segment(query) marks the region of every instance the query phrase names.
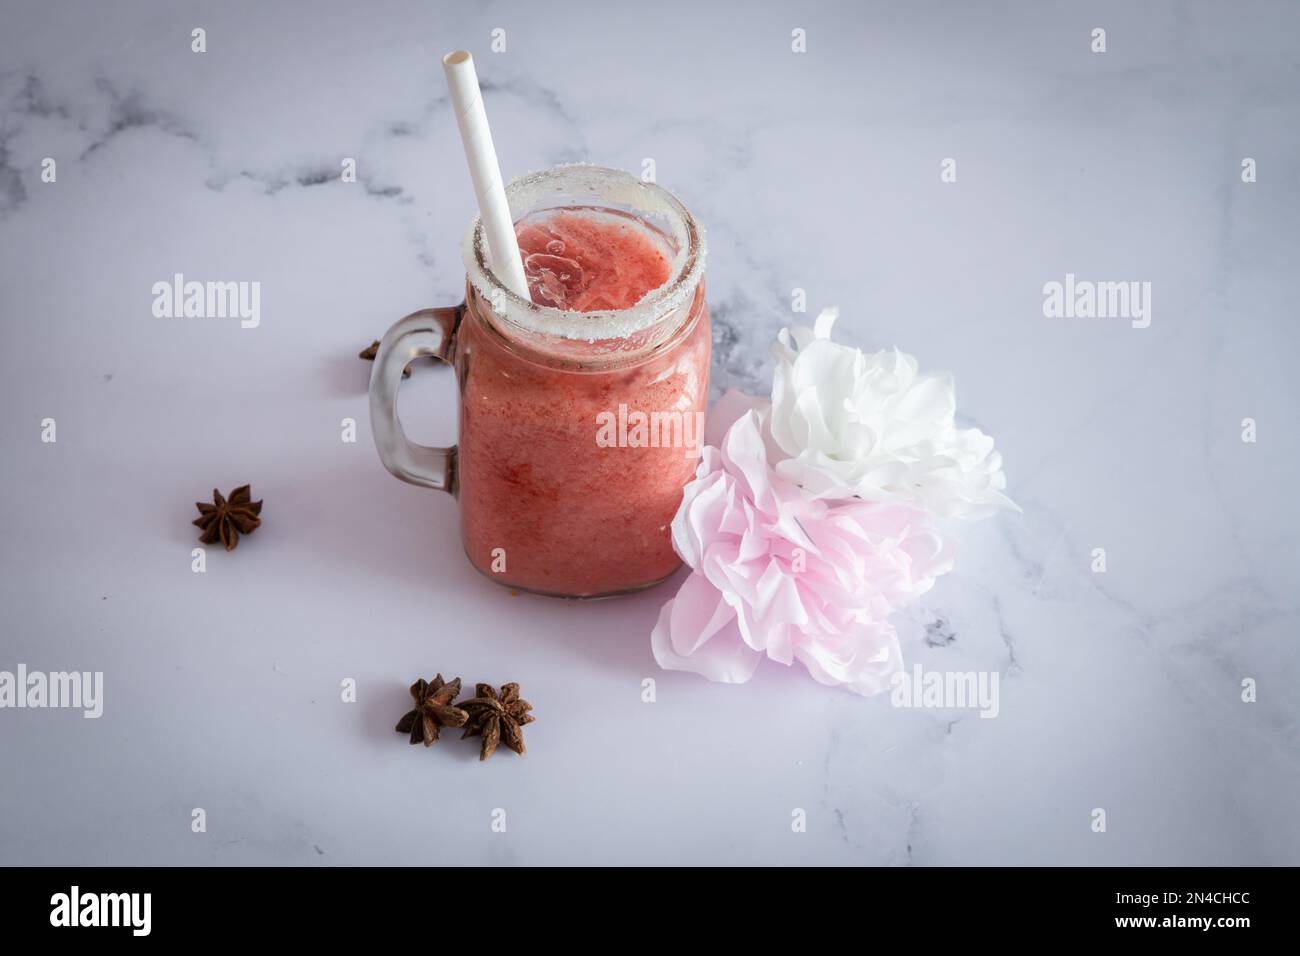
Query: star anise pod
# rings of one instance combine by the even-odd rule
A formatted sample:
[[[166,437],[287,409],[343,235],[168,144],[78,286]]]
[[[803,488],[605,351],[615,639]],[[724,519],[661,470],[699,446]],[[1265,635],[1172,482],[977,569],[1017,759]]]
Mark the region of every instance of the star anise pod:
[[[423,742],[426,747],[436,744],[442,726],[459,727],[465,724],[468,718],[467,712],[451,703],[461,693],[461,679],[457,678],[450,682],[444,682],[440,672],[431,682],[419,678],[410,688],[410,693],[415,702],[415,708],[402,717],[395,728],[398,733],[409,733],[411,745]]]
[[[483,737],[480,760],[485,760],[494,753],[499,743],[504,743],[508,748],[521,755],[527,753],[522,733],[522,726],[536,719],[531,713],[532,705],[520,697],[520,687],[518,683],[503,684],[499,692],[488,684],[478,683],[476,687],[476,697],[458,704],[468,712],[469,718],[462,738],[479,735]]]
[[[239,535],[250,533],[261,525],[260,515],[263,501],[251,501],[251,486],[246,484],[233,490],[227,500],[217,489],[213,490],[214,503],[195,502],[201,516],[191,523],[203,529],[199,539],[201,543],[210,544],[220,541],[228,552],[237,546]]]
[[[359,358],[366,360],[372,361],[376,358],[378,350],[380,344],[379,340],[375,340],[371,345],[359,353]],[[411,364],[409,363],[403,370],[403,378],[409,378],[411,374]]]

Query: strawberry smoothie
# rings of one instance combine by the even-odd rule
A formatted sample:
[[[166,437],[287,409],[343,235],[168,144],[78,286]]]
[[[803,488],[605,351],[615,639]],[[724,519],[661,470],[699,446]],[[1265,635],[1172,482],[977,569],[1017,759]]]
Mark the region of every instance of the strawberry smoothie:
[[[671,267],[668,255],[651,231],[637,218],[600,209],[549,211],[523,219],[515,227],[533,302],[543,305],[583,312],[630,308],[668,279]]]
[[[702,279],[650,328],[625,339],[595,336],[591,342],[548,335],[544,316],[527,333],[495,315],[478,289],[470,285],[466,313],[457,334],[455,359],[462,392],[457,477],[465,548],[472,563],[492,579],[514,587],[556,595],[587,597],[638,589],[661,581],[680,565],[670,543],[670,524],[685,484],[694,476],[701,434],[692,426],[702,421],[707,399],[711,335]],[[673,279],[675,249],[667,236],[636,216],[597,207],[568,207],[531,213],[515,227],[534,304],[577,314],[628,309]],[[660,423],[660,431],[626,427],[640,420]],[[592,316],[592,330],[608,330]]]

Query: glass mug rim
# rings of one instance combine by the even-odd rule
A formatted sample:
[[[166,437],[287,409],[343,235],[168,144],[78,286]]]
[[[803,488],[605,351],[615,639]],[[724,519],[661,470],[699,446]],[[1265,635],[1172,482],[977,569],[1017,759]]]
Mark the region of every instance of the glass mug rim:
[[[515,293],[492,271],[480,216],[473,217],[461,245],[468,285],[490,308],[490,320],[509,339],[521,338],[543,352],[568,352],[583,344],[654,337],[653,327],[685,310],[681,325],[688,325],[707,254],[704,230],[685,206],[669,189],[644,181],[623,170],[586,163],[563,164],[517,177],[504,187],[515,220],[537,209],[572,207],[580,192],[591,193],[592,204],[617,208],[666,221],[677,247],[669,280],[627,309],[580,312],[540,305]],[[571,201],[547,207],[546,198],[559,195]]]

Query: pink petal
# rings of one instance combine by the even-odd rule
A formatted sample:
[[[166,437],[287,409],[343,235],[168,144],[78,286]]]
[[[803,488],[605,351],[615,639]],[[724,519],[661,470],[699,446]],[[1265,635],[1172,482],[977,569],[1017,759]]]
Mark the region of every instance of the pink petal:
[[[710,408],[705,433],[705,445],[721,446],[727,433],[733,425],[749,411],[765,412],[770,404],[766,399],[751,396],[733,389],[728,391]]]
[[[762,655],[743,644],[735,619],[735,612],[721,598],[721,594],[700,574],[692,574],[683,585],[677,596],[664,605],[652,634],[652,648],[657,662],[662,669],[687,671],[700,674],[713,681],[742,684],[752,677]]]

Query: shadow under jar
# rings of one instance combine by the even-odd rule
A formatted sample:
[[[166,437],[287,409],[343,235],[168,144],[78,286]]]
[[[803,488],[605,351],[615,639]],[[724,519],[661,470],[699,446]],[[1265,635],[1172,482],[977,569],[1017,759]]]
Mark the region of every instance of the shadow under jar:
[[[555,596],[596,597],[638,590],[661,582],[681,564],[671,545],[670,524],[698,464],[707,399],[712,336],[703,283],[704,235],[684,206],[670,193],[620,170],[577,164],[529,174],[505,188],[527,254],[527,229],[558,214],[603,223],[589,238],[587,254],[617,257],[623,248],[659,249],[668,278],[628,308],[575,311],[539,304],[512,293],[493,272],[479,220],[472,222],[463,249],[467,273],[466,300],[460,307],[419,311],[395,324],[381,342],[372,377],[370,401],[375,442],[386,468],[403,480],[452,492],[459,498],[463,544],[472,564],[491,579],[508,586]],[[459,446],[447,449],[419,447],[404,437],[395,414],[396,392],[405,364],[426,355],[454,364],[460,391]],[[552,264],[544,248],[524,258],[534,299],[565,302],[564,290],[544,289],[570,273],[533,268]],[[635,243],[604,242],[610,234]]]

